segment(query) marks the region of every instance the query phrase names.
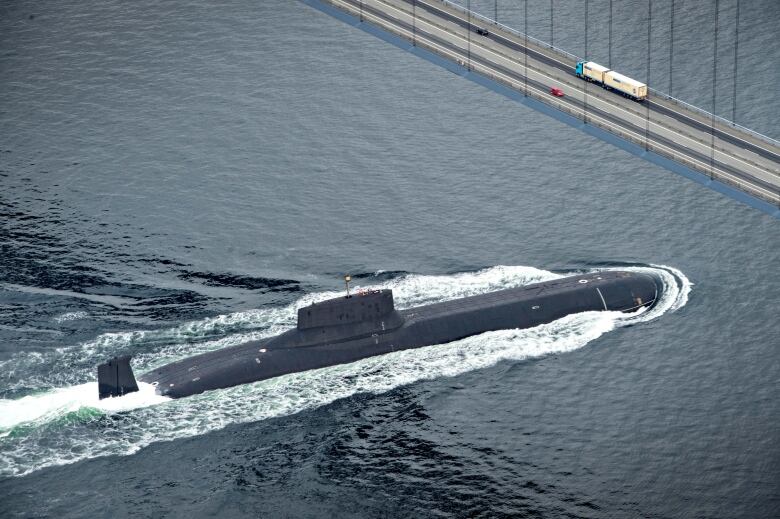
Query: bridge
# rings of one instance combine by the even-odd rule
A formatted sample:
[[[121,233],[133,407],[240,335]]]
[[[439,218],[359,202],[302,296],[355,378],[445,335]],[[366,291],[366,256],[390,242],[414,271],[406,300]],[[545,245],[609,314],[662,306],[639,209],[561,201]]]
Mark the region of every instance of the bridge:
[[[647,101],[636,102],[576,77],[574,70],[578,57],[446,0],[303,0],[308,4],[363,28],[436,63],[512,98],[516,99],[640,156],[780,218],[780,145],[777,141],[650,88]],[[566,95],[557,98],[549,93],[552,87],[560,88]]]

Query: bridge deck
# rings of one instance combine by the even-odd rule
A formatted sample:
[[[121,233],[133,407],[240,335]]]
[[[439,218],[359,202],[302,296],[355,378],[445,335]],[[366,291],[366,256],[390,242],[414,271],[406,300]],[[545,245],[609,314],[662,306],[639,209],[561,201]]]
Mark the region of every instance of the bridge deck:
[[[576,58],[537,41],[528,40],[512,30],[468,14],[464,8],[439,0],[320,0],[457,64],[535,99],[640,146],[780,208],[780,147],[777,142],[708,116],[704,112],[657,93],[651,93],[647,101],[638,103],[578,78],[573,73]],[[562,88],[566,95],[561,98],[550,96],[550,87]],[[488,28],[489,36],[477,35],[474,26]],[[468,31],[470,19],[472,31]]]

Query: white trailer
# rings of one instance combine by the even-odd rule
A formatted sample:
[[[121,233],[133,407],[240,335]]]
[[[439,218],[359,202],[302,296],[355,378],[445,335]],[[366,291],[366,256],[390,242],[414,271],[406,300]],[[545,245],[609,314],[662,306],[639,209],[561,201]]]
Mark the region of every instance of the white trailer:
[[[604,85],[639,101],[644,100],[647,96],[647,85],[611,70],[604,73]]]
[[[610,69],[594,62],[584,62],[582,69],[583,69],[582,75],[592,81],[600,84],[604,84],[604,76]]]

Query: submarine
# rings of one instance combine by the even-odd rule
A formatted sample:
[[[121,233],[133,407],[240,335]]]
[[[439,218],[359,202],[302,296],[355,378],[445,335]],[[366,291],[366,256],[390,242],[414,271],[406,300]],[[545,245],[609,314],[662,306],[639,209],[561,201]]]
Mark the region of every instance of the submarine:
[[[181,398],[207,391],[260,381],[288,374],[354,362],[365,358],[398,351],[446,343],[490,331],[529,328],[554,321],[571,314],[589,311],[610,311],[631,312],[654,305],[659,295],[659,284],[652,275],[630,271],[603,271],[594,273],[571,276],[403,310],[395,309],[392,289],[364,290],[350,295],[348,275],[346,295],[299,308],[296,327],[279,335],[189,357],[160,367],[141,375],[138,380],[153,385],[157,394],[173,398]],[[138,391],[138,385],[130,364],[131,356],[117,356],[98,366],[99,398],[115,397]]]

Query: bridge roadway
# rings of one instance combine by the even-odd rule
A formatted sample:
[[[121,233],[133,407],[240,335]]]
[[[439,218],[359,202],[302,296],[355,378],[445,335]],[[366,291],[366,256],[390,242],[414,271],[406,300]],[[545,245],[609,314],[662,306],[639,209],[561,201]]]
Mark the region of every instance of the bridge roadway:
[[[528,95],[601,128],[776,206],[780,206],[780,147],[774,140],[758,137],[750,133],[712,119],[673,100],[652,94],[649,100],[639,103],[577,78],[574,72],[574,59],[538,42],[529,41],[505,28],[471,16],[463,9],[439,0],[325,0],[330,4],[432,52],[521,92],[528,88]],[[554,86],[561,88],[566,94],[562,99],[551,96],[548,90]],[[488,29],[489,36],[478,35],[474,30],[477,26]]]

